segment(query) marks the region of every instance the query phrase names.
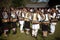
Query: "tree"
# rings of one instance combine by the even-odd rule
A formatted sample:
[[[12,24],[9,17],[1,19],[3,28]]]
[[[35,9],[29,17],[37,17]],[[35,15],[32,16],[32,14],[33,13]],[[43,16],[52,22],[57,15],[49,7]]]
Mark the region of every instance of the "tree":
[[[17,7],[24,6],[25,4],[24,0],[0,0],[0,7],[4,7],[9,8],[10,6]]]
[[[4,7],[8,8],[11,4],[11,0],[0,0],[0,8],[3,7]]]
[[[12,0],[12,2],[11,6],[17,7],[24,6],[24,0]]]

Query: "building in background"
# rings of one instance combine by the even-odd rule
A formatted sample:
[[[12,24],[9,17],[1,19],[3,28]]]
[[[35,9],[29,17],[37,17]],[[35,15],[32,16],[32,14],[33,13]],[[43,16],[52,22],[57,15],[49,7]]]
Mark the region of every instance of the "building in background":
[[[41,8],[49,7],[48,2],[50,1],[48,0],[30,0],[26,5],[26,7],[32,7],[36,8],[43,7]]]
[[[30,1],[37,2],[48,2],[50,0],[32,0]]]

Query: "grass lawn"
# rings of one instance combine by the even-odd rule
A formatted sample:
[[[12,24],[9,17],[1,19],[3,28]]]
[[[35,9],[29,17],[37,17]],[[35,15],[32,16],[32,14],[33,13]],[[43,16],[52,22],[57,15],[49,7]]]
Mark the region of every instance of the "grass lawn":
[[[17,28],[17,34],[13,35],[12,32],[12,30],[8,37],[6,37],[2,36],[4,35],[0,36],[0,40],[37,40],[35,38],[30,35],[32,34],[27,35],[24,33],[20,33],[19,28]],[[60,40],[60,20],[56,26],[56,30],[55,34],[51,35],[48,35],[48,37],[44,39],[47,40]],[[41,33],[41,31],[39,31],[37,38],[39,40],[43,40]]]

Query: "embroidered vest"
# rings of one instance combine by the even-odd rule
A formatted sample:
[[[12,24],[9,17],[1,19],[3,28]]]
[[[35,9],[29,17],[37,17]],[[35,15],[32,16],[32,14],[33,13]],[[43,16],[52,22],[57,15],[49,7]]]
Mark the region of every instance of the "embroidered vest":
[[[29,21],[29,14],[28,11],[25,15],[25,21]]]
[[[32,17],[32,23],[39,23],[38,19],[37,15],[38,17],[37,13],[34,13]]]

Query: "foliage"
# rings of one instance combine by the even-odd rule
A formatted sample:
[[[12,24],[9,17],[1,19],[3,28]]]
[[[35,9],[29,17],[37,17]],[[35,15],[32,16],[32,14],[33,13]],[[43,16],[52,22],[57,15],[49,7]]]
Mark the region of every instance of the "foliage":
[[[0,7],[6,7],[7,8],[11,6],[16,7],[24,6],[25,5],[24,0],[0,0]]]
[[[12,0],[12,4],[11,5],[15,7],[17,7],[24,6],[23,1],[24,0]]]

